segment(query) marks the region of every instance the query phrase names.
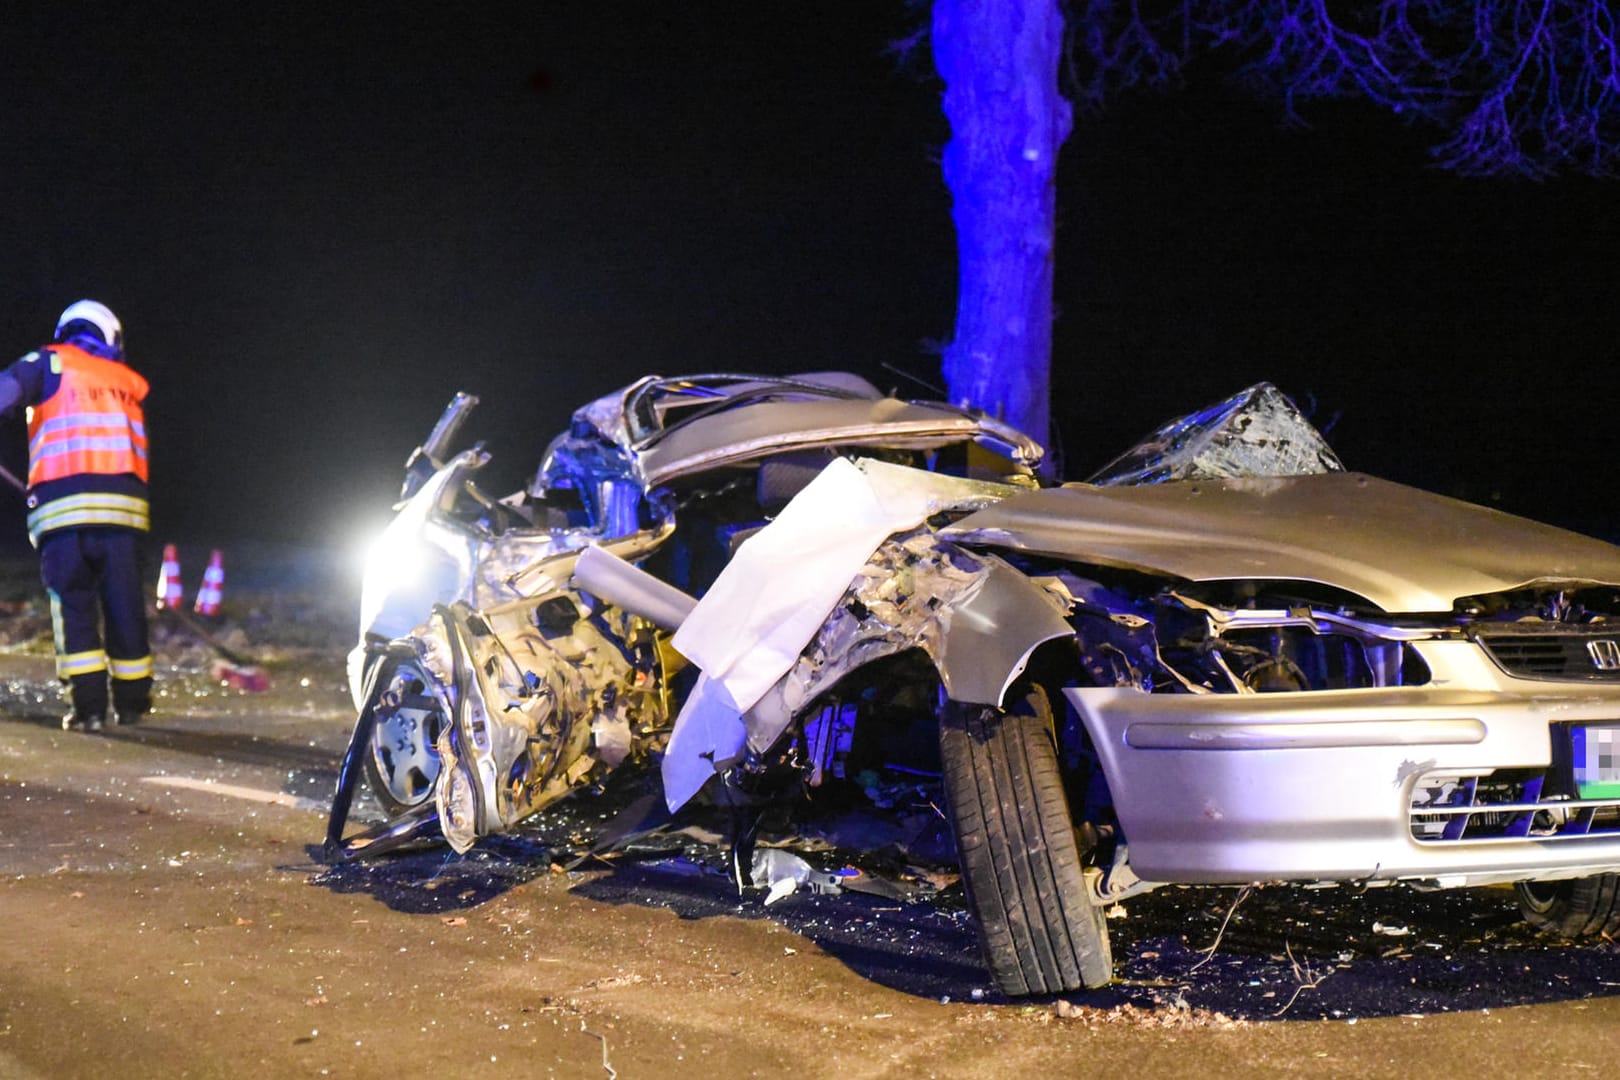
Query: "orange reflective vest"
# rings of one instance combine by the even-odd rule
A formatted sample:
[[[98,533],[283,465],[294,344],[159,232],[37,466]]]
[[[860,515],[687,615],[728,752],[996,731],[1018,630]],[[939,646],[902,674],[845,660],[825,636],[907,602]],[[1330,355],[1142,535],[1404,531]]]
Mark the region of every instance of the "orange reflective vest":
[[[50,355],[53,371],[59,368],[60,384],[55,393],[31,409],[28,424],[29,448],[28,486],[85,474],[133,474],[144,482],[148,480],[147,441],[142,403],[149,389],[146,379],[120,362],[101,358],[72,345],[55,344],[42,351]]]

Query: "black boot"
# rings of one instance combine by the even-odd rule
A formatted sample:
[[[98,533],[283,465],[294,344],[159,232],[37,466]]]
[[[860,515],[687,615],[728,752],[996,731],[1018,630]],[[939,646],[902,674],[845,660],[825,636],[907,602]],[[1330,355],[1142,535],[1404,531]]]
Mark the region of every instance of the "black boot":
[[[105,670],[72,676],[69,685],[72,712],[63,719],[63,730],[92,732],[102,730],[108,710],[108,679]]]
[[[122,726],[138,723],[151,709],[151,694],[152,680],[148,678],[137,680],[112,680],[113,719],[116,724]]]
[[[74,731],[90,733],[102,731],[104,724],[104,717],[100,714],[81,714],[76,710],[63,717],[62,726],[64,731]]]

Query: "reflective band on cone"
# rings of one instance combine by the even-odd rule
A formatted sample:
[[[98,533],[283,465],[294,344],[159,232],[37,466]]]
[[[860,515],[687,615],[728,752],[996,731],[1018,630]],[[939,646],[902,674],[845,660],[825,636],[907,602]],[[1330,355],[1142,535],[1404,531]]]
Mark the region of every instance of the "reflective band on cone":
[[[197,593],[194,608],[195,614],[211,617],[218,614],[222,600],[222,594],[224,578],[222,554],[218,549],[212,551],[210,561],[205,571],[201,585]]]
[[[163,549],[160,576],[155,595],[158,608],[177,607],[183,603],[183,591],[180,576],[180,568],[175,545],[167,543]]]

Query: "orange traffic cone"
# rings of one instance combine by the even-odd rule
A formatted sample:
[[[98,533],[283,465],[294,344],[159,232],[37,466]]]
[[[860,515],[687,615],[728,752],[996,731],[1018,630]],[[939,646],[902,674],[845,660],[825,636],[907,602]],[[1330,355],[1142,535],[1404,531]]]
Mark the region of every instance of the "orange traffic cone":
[[[161,609],[180,606],[183,602],[183,592],[180,577],[180,569],[175,544],[166,544],[163,549],[160,576],[156,591],[156,606]]]
[[[194,611],[197,615],[209,617],[217,616],[221,604],[224,579],[222,553],[218,549],[212,551],[210,561],[206,569],[195,600]]]

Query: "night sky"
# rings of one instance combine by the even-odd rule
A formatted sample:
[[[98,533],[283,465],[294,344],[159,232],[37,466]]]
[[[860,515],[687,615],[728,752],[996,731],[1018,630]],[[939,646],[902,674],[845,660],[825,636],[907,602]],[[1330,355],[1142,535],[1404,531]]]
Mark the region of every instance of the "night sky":
[[[949,335],[955,287],[948,200],[935,161],[947,134],[927,56],[905,63],[889,48],[925,16],[898,0],[819,4],[547,4],[413,10],[399,5],[175,13],[29,3],[13,9],[0,49],[4,261],[0,261],[0,351],[16,357],[45,340],[66,302],[93,295],[121,314],[133,364],[151,379],[155,538],[217,545],[248,537],[344,545],[387,513],[404,459],[458,388],[483,397],[472,426],[496,454],[495,490],[515,488],[574,406],[648,372],[854,370],[907,394],[928,395],[884,366],[937,380],[931,344]],[[1470,181],[1428,167],[1426,133],[1354,105],[1312,109],[1310,130],[1284,130],[1276,106],[1246,95],[1210,69],[1176,92],[1129,95],[1075,129],[1061,166],[1055,397],[1070,475],[1084,475],[1167,417],[1269,378],[1311,410],[1349,466],[1604,534],[1619,534],[1614,407],[1619,183]],[[19,472],[24,458],[21,419],[0,427],[0,460]],[[0,492],[0,543],[22,543],[21,503]]]

